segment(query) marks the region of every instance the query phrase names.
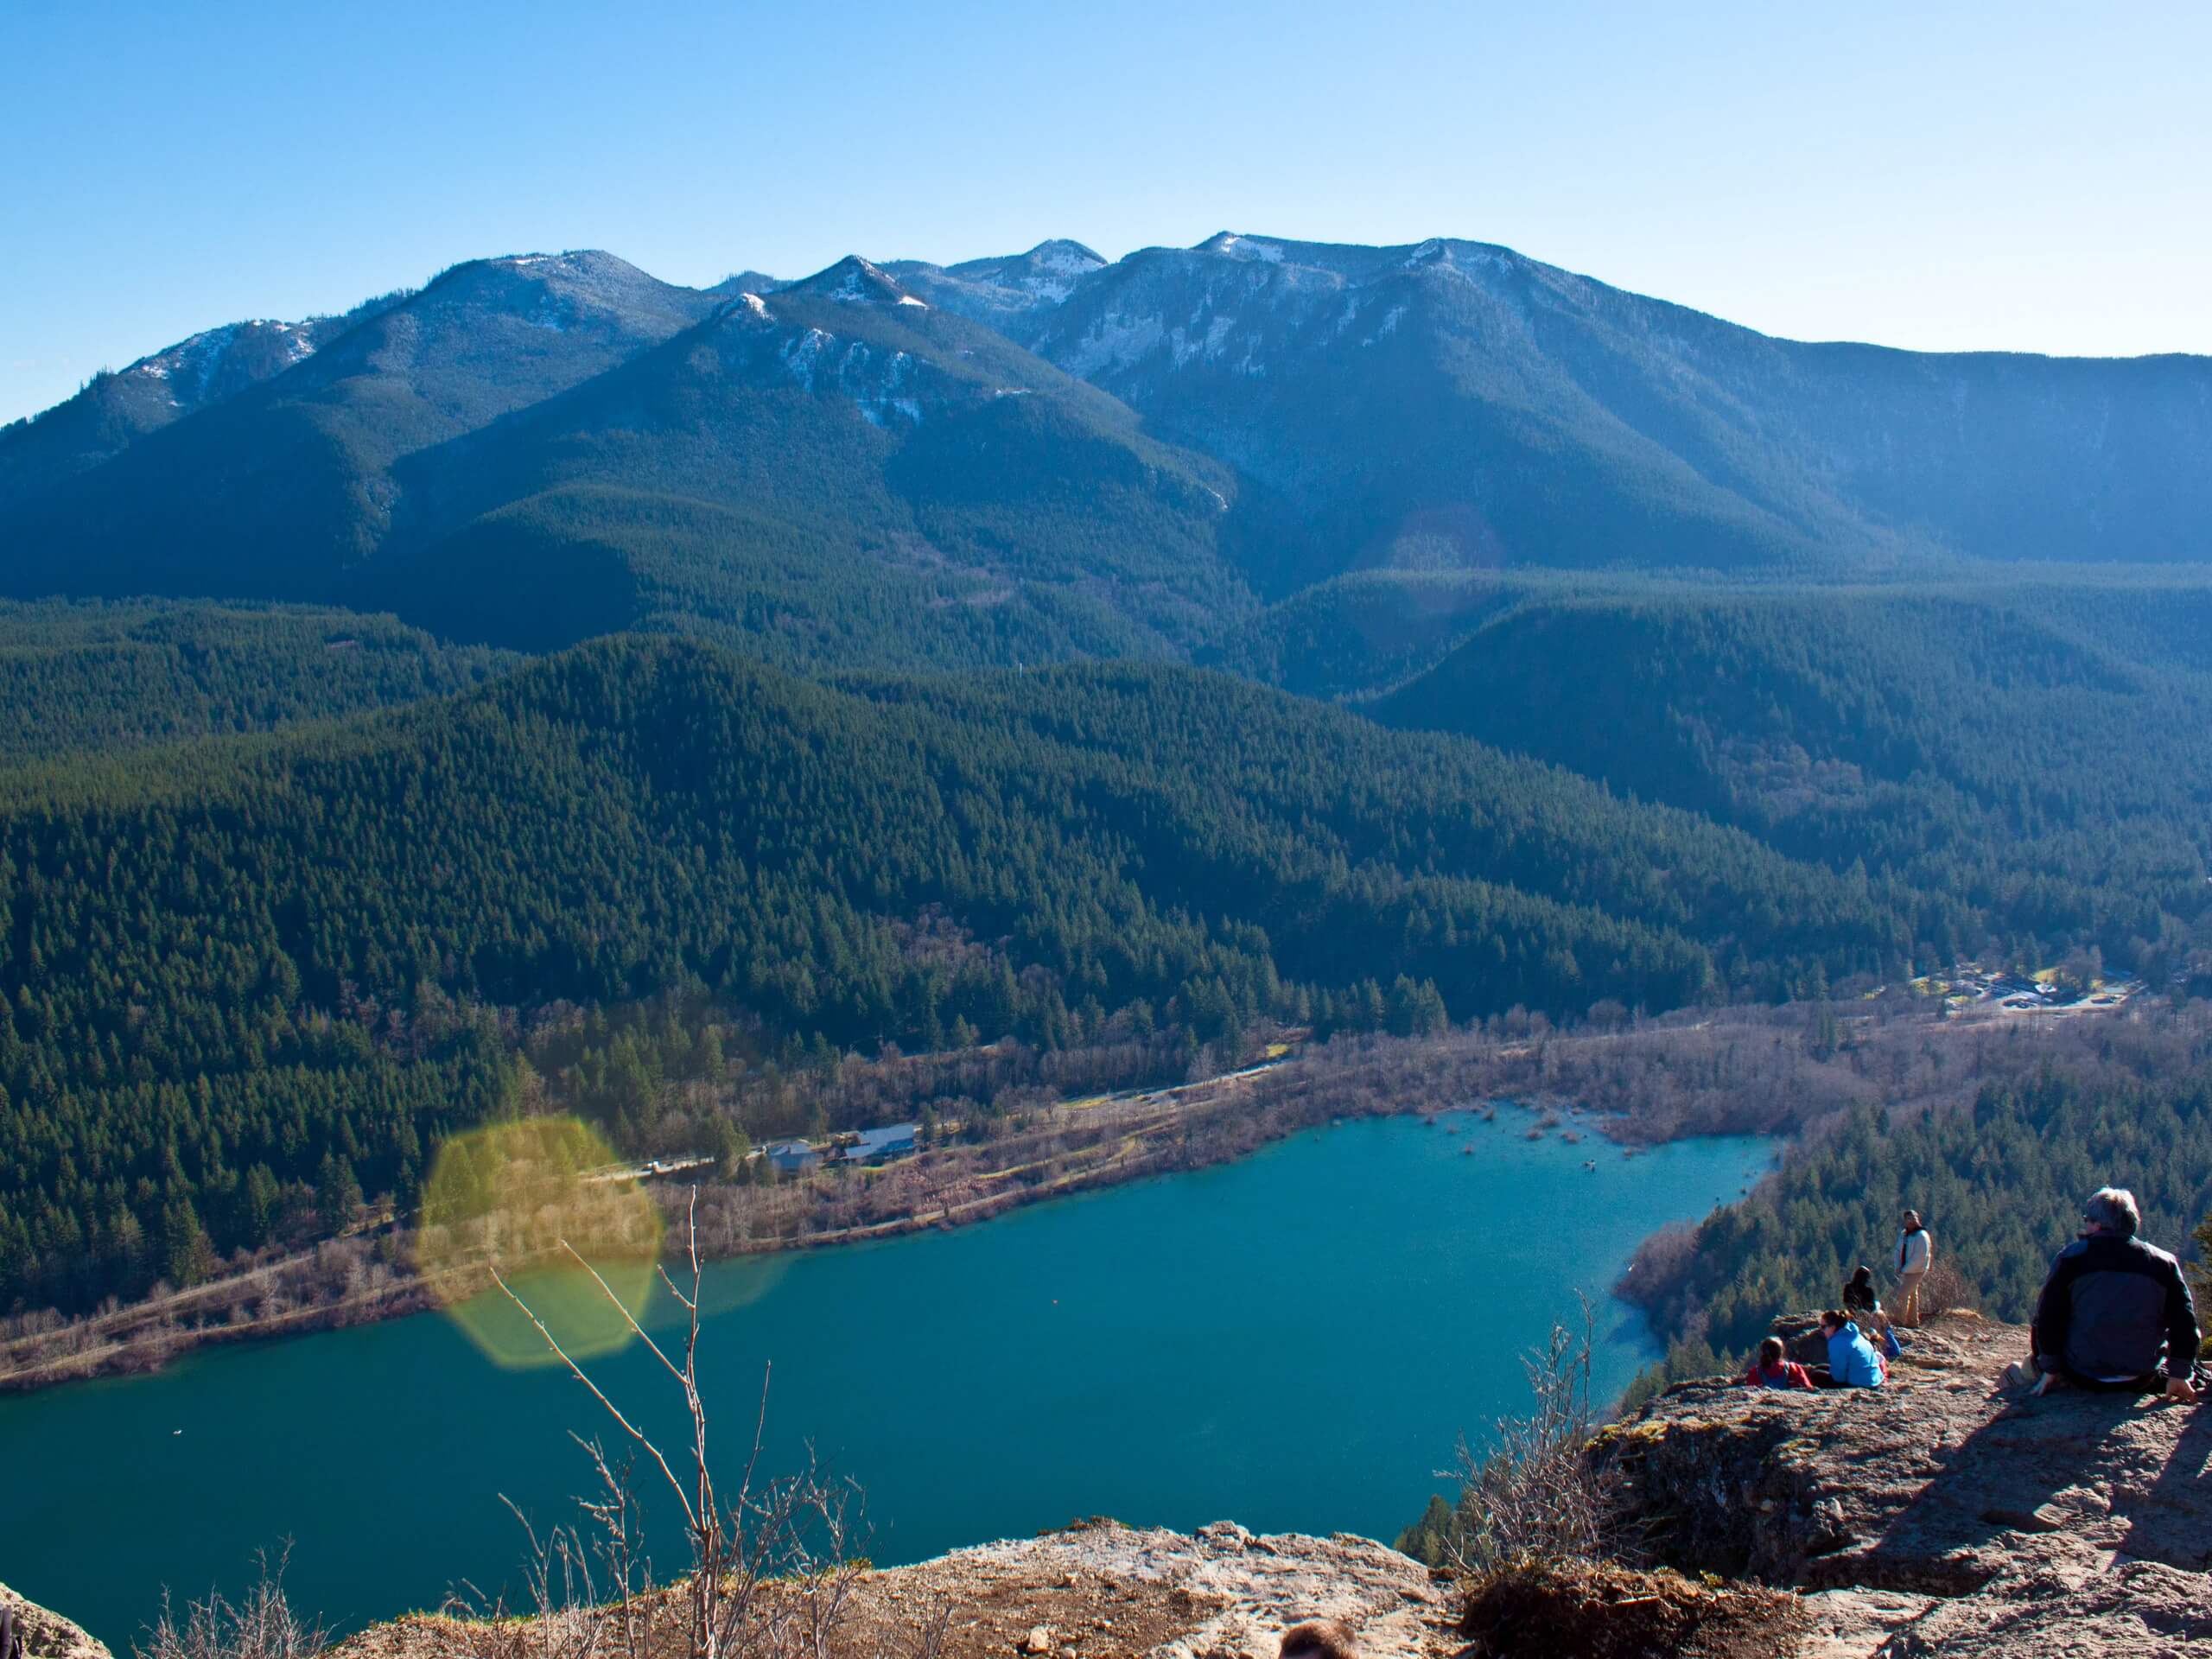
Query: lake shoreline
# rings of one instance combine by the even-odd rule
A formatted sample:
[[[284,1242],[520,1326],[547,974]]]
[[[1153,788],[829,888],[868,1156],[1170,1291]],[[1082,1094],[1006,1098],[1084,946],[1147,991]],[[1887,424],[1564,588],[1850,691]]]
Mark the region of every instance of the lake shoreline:
[[[997,1190],[949,1203],[903,1203],[894,1212],[856,1223],[752,1238],[702,1237],[701,1257],[718,1261],[804,1251],[973,1225],[1039,1203],[1234,1160],[1307,1128],[1351,1117],[1438,1116],[1440,1109],[1482,1112],[1516,1105],[1546,1127],[1529,1133],[1611,1135],[1619,1126],[1587,1108],[1504,1100],[1360,1109],[1330,1109],[1308,1096],[1289,1109],[1263,1083],[1292,1062],[1279,1060],[1186,1084],[1127,1094],[1084,1106],[1064,1105],[1045,1135],[1014,1138],[1007,1148],[1014,1157],[982,1173]],[[354,1241],[327,1241],[310,1251],[60,1328],[53,1337],[90,1336],[91,1344],[0,1370],[0,1395],[29,1394],[99,1378],[149,1375],[199,1349],[283,1339],[398,1319],[434,1309],[490,1287],[480,1267],[448,1273],[463,1282],[438,1284],[413,1268],[413,1234],[389,1224],[372,1236],[389,1278],[372,1288],[245,1321],[216,1317],[218,1311],[247,1305],[255,1282],[291,1268],[301,1283],[360,1268]],[[1038,1179],[1010,1179],[1033,1166],[1020,1160],[1040,1138],[1059,1142],[1051,1158],[1068,1166]],[[673,1227],[683,1224],[691,1185],[647,1181]],[[932,1148],[870,1177],[928,1175],[946,1153]],[[702,1203],[752,1192],[743,1183],[718,1180],[696,1184]],[[1066,1118],[1077,1112],[1096,1118],[1073,1139]],[[827,1184],[855,1178],[842,1172],[813,1178]],[[17,1350],[41,1340],[29,1337],[7,1345]],[[1616,1144],[1625,1156],[1637,1149],[1633,1141]],[[334,1250],[349,1259],[325,1263]]]
[[[1802,1012],[1788,1007],[1692,1010],[1611,1030],[1555,1031],[1537,1019],[1507,1030],[1464,1029],[1427,1039],[1342,1038],[1201,1081],[1065,1102],[1031,1115],[1035,1122],[984,1143],[938,1146],[881,1169],[829,1173],[768,1188],[720,1180],[698,1185],[701,1255],[720,1261],[965,1227],[1045,1200],[1228,1161],[1313,1126],[1346,1118],[1437,1116],[1485,1104],[1513,1105],[1532,1115],[1529,1134],[1599,1137],[1615,1156],[1705,1135],[1759,1134],[1783,1143],[1843,1103],[1807,1090]],[[147,1374],[199,1348],[302,1335],[407,1316],[467,1293],[428,1284],[414,1267],[410,1234],[390,1224],[375,1233],[324,1243],[201,1285],[0,1344],[0,1395],[36,1392],[97,1377]],[[1783,1057],[1775,1071],[1751,1070],[1683,1101],[1675,1093],[1684,1061],[1725,1042],[1732,1054],[1754,1039]],[[690,1185],[647,1179],[669,1222],[681,1227],[689,1211]],[[273,1276],[302,1303],[268,1313],[258,1286]],[[1916,1031],[1945,1033],[1946,1027],[1913,1021]]]
[[[1277,1139],[1247,1158],[1026,1205],[998,1224],[708,1265],[701,1364],[723,1452],[744,1456],[769,1366],[774,1376],[763,1466],[783,1472],[820,1465],[864,1486],[871,1559],[916,1562],[982,1538],[1017,1537],[1093,1512],[1182,1530],[1232,1514],[1260,1530],[1388,1535],[1414,1516],[1457,1441],[1524,1403],[1520,1355],[1588,1294],[1600,1304],[1593,1390],[1611,1395],[1659,1351],[1649,1322],[1606,1294],[1638,1237],[1733,1192],[1771,1158],[1770,1142],[1698,1140],[1623,1160],[1552,1135],[1530,1141],[1527,1114],[1473,1108],[1427,1126],[1417,1115],[1354,1118]],[[50,1389],[0,1402],[0,1449],[42,1498],[0,1520],[0,1551],[48,1605],[92,1611],[102,1634],[127,1637],[167,1586],[196,1592],[250,1583],[254,1549],[289,1536],[294,1602],[346,1629],[438,1600],[455,1583],[517,1591],[528,1547],[501,1494],[541,1527],[569,1516],[594,1478],[569,1436],[612,1428],[518,1312],[495,1294],[433,1318],[393,1319],[252,1351],[213,1349],[128,1385]],[[629,1418],[657,1440],[686,1432],[681,1399],[643,1344],[601,1346],[590,1280],[574,1274],[516,1285]],[[662,1344],[683,1330],[681,1306],[657,1297],[640,1319]],[[101,1501],[126,1471],[151,1496],[123,1516]],[[1528,1206],[1583,1217],[1566,1231],[1499,1222]],[[1360,1366],[1309,1363],[1317,1338],[1367,1357]],[[664,1504],[654,1510],[653,1556],[681,1546]],[[1328,1215],[1332,1229],[1286,1224]]]

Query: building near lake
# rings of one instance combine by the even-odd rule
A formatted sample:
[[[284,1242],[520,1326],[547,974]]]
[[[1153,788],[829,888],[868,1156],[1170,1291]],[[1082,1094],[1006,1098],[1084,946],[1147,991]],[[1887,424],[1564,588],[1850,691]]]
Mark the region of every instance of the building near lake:
[[[840,1153],[843,1161],[856,1164],[877,1164],[912,1154],[918,1150],[918,1125],[912,1122],[861,1131]]]
[[[805,1173],[818,1167],[822,1156],[810,1143],[803,1140],[787,1140],[770,1143],[765,1149],[765,1155],[780,1175]]]

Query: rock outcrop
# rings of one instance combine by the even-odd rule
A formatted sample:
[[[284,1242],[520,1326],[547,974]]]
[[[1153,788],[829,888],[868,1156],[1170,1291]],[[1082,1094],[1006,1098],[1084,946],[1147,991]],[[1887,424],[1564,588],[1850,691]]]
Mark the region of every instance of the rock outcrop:
[[[0,1606],[13,1613],[17,1630],[23,1641],[27,1659],[112,1659],[110,1650],[74,1623],[28,1600],[0,1583]]]
[[[1598,1453],[1621,1474],[1630,1517],[1649,1552],[1680,1570],[1750,1578],[1802,1591],[1820,1659],[1915,1659],[1923,1655],[2212,1654],[2212,1406],[2192,1409],[2119,1395],[2059,1391],[2037,1398],[2008,1396],[1999,1382],[2005,1364],[2028,1351],[2024,1329],[1949,1314],[1907,1336],[1910,1348],[1882,1391],[1774,1392],[1713,1382],[1678,1385],[1602,1436]]]
[[[1361,1659],[1441,1659],[1463,1651],[1448,1594],[1416,1560],[1357,1535],[1256,1535],[1231,1522],[1215,1523],[1188,1535],[1096,1520],[1029,1539],[969,1548],[916,1565],[866,1573],[830,1644],[836,1659],[868,1659],[916,1651],[918,1633],[944,1619],[939,1659],[1276,1659],[1282,1633],[1306,1619],[1335,1619],[1354,1633]],[[333,1659],[471,1659],[481,1650],[481,1627],[425,1617],[380,1626],[347,1642]]]

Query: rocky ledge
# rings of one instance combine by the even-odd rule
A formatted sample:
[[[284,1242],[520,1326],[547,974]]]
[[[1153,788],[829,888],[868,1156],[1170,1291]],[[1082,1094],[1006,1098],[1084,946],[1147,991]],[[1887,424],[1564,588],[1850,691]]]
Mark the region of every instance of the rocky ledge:
[[[1097,1520],[1033,1538],[961,1549],[923,1563],[865,1573],[827,1646],[834,1659],[876,1659],[924,1650],[950,1659],[1277,1659],[1284,1630],[1306,1619],[1335,1619],[1356,1633],[1361,1659],[1439,1659],[1462,1652],[1447,1595],[1418,1561],[1359,1536],[1256,1535],[1231,1522],[1215,1523],[1189,1535]],[[473,1659],[483,1650],[483,1626],[420,1617],[379,1626],[346,1642],[332,1659]],[[916,1637],[943,1618],[941,1644],[929,1649]]]
[[[2212,1405],[2191,1408],[2115,1395],[2058,1391],[2032,1400],[2005,1392],[2003,1367],[2028,1352],[2025,1330],[1952,1313],[1929,1322],[1880,1391],[1774,1392],[1716,1382],[1679,1384],[1601,1436],[1596,1455],[1620,1474],[1629,1522],[1645,1551],[1679,1570],[1750,1579],[1802,1592],[1806,1659],[1980,1659],[2024,1656],[2212,1654]],[[1785,1321],[1777,1330],[1802,1343],[1802,1324]]]
[[[29,1601],[0,1583],[0,1607],[11,1612],[29,1659],[112,1659],[108,1649],[70,1620]]]

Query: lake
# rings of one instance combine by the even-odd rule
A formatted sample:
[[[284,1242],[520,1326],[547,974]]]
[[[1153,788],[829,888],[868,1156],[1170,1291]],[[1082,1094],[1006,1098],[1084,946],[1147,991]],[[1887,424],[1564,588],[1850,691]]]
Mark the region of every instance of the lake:
[[[1573,1312],[1578,1287],[1599,1299],[1596,1388],[1610,1399],[1660,1347],[1639,1315],[1606,1293],[1642,1236],[1734,1197],[1770,1165],[1770,1144],[1749,1138],[1688,1141],[1628,1157],[1599,1138],[1526,1140],[1527,1114],[1507,1107],[1490,1123],[1473,1115],[1355,1121],[1298,1135],[1234,1163],[1050,1202],[962,1230],[710,1266],[701,1362],[721,1451],[734,1465],[750,1440],[764,1361],[773,1361],[766,1468],[791,1469],[810,1441],[827,1466],[865,1485],[875,1560],[898,1563],[1096,1514],[1184,1529],[1227,1517],[1259,1530],[1355,1531],[1388,1539],[1418,1515],[1456,1442],[1526,1402],[1519,1355]],[[122,1654],[157,1610],[164,1583],[180,1598],[247,1582],[254,1551],[293,1541],[287,1583],[296,1603],[344,1627],[436,1603],[461,1580],[492,1589],[513,1580],[524,1540],[502,1492],[542,1524],[569,1518],[588,1471],[567,1431],[613,1437],[597,1405],[563,1371],[498,1367],[442,1313],[188,1357],[156,1376],[98,1381],[0,1402],[0,1581],[84,1623]],[[608,1392],[660,1429],[676,1426],[674,1385],[640,1348],[590,1363]],[[664,1527],[673,1501],[640,1482],[651,1518]]]

